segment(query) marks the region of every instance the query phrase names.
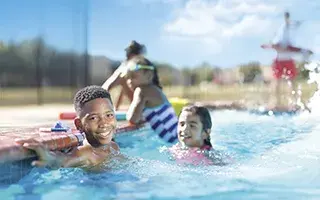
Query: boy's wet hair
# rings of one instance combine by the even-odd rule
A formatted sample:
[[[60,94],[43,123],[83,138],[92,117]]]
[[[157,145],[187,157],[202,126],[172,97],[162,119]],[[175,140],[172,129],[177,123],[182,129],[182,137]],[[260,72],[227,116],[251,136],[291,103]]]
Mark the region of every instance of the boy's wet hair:
[[[125,50],[128,56],[129,55],[139,55],[144,54],[146,53],[146,49],[145,45],[141,44],[134,40],[132,40],[128,47],[127,46]]]
[[[184,107],[183,107],[179,115],[184,111],[191,112],[194,114],[198,115],[202,124],[203,128],[204,131],[208,133],[208,138],[205,140],[204,141],[205,145],[212,147],[210,135],[211,134],[207,132],[207,130],[212,128],[212,124],[211,117],[209,111],[206,107],[193,105],[188,105]]]
[[[112,104],[112,100],[109,92],[101,87],[101,86],[92,85],[83,88],[76,93],[74,99],[74,107],[76,111],[77,114],[79,114],[86,103],[92,100],[99,98],[105,98],[109,99]]]
[[[154,67],[153,72],[153,77],[152,81],[154,85],[155,85],[161,89],[162,89],[162,86],[161,86],[158,73],[157,68],[153,63],[143,56],[138,56],[137,58],[136,56],[137,64],[144,65],[152,66]]]

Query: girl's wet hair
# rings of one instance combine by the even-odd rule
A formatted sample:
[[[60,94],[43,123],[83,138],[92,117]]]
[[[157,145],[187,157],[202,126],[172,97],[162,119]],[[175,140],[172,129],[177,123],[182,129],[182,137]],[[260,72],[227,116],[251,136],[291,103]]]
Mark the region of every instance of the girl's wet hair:
[[[153,78],[152,82],[154,82],[152,83],[161,89],[162,89],[162,87],[160,83],[159,78],[158,72],[156,66],[153,71],[154,71]]]
[[[137,61],[137,64],[144,65],[152,66],[154,67],[153,72],[153,77],[152,81],[154,85],[155,85],[161,89],[162,89],[162,86],[161,86],[158,73],[157,68],[153,63],[144,57],[142,56],[138,56],[140,57],[136,57]],[[147,70],[149,69],[145,69],[143,70]]]
[[[205,140],[204,141],[205,145],[212,147],[210,135],[210,131],[209,134],[207,131],[212,128],[212,124],[211,117],[209,111],[206,107],[193,105],[189,105],[184,107],[183,107],[179,115],[184,111],[190,112],[199,116],[201,122],[203,127],[203,129],[208,135],[208,138]]]

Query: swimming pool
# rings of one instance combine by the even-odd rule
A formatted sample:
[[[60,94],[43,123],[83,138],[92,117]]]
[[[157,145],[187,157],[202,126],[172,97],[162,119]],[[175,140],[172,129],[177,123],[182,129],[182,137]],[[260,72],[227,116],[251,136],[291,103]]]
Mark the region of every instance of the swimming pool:
[[[167,145],[161,142],[156,135],[152,134],[147,130],[119,135],[116,139],[124,153],[130,157],[128,162],[117,166],[111,171],[99,174],[89,174],[79,169],[63,169],[51,171],[39,168],[34,168],[16,184],[3,185],[0,194],[1,199],[57,199],[65,197],[69,200],[82,199],[293,199],[320,198],[320,181],[319,168],[320,148],[318,144],[320,137],[319,117],[313,117],[307,114],[280,116],[270,116],[253,114],[248,112],[232,111],[227,110],[211,112],[214,126],[211,136],[215,147],[219,150],[230,155],[233,160],[233,164],[221,167],[217,166],[202,167],[180,166],[171,161],[168,155],[163,151]]]

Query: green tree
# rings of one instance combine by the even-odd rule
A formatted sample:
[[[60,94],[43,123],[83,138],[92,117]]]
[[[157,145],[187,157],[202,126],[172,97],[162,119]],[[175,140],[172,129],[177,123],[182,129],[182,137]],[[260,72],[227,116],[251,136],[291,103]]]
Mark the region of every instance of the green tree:
[[[262,73],[261,67],[259,62],[248,62],[250,63],[240,65],[240,72],[243,76],[243,82],[246,83],[252,82],[257,75],[261,75]]]
[[[195,76],[195,83],[198,84],[203,81],[211,82],[213,78],[214,68],[213,66],[206,62],[203,62],[203,63],[199,65],[192,69],[192,75]]]
[[[309,73],[310,71],[308,69],[304,68],[304,63],[298,62],[296,62],[296,66],[299,73],[298,74],[297,79],[300,80],[308,80],[309,78]]]
[[[156,67],[157,67],[160,81],[163,86],[172,85],[181,84],[182,80],[181,81],[182,77],[180,70],[167,63],[163,63],[157,62],[159,63],[155,63]]]

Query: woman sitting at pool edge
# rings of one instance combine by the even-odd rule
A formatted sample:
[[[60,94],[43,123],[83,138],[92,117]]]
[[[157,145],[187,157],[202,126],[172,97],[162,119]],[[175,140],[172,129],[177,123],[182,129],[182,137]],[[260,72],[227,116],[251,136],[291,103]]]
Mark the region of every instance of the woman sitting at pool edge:
[[[177,124],[178,120],[174,109],[163,92],[159,80],[157,69],[151,62],[142,56],[136,56],[128,62],[127,68],[122,72],[121,76],[126,77],[128,85],[134,92],[133,100],[128,110],[126,117],[129,122],[133,124],[138,124],[147,121],[151,126],[153,130],[157,133],[159,137],[166,141],[166,142],[173,143],[177,141]]]
[[[126,65],[128,61],[136,56],[143,55],[146,53],[146,49],[145,45],[141,44],[134,40],[133,40],[125,50],[126,52],[126,60],[121,63],[121,64],[113,73],[103,84],[102,87],[108,91],[109,91],[113,88],[119,85],[121,85],[121,91],[117,100],[115,103],[115,109],[118,110],[123,100],[123,97],[126,96],[128,97],[130,102],[133,100],[133,91],[128,87],[126,83],[126,79],[122,76],[121,77],[121,72],[126,69]]]

